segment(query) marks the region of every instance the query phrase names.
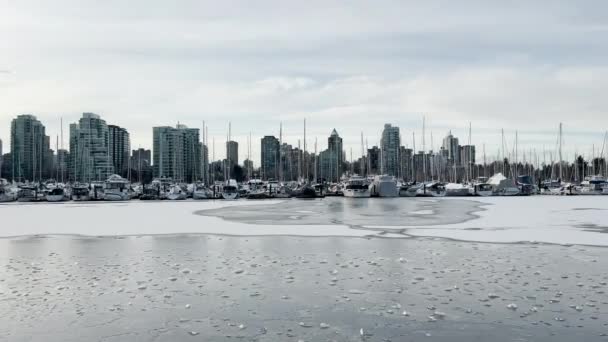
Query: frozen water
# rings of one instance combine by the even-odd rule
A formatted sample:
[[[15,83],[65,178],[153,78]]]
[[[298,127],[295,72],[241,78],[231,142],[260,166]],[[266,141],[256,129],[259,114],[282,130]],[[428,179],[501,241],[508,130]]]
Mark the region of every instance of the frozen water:
[[[0,205],[0,214],[9,224],[2,224],[0,236],[72,234],[99,236],[194,233],[251,236],[262,235],[372,237],[392,238],[436,237],[467,241],[507,243],[522,242],[593,245],[608,246],[608,196],[533,196],[529,197],[447,198],[430,200],[411,198],[367,199],[326,198],[321,200],[305,201],[295,199],[279,201],[205,201],[153,202],[131,201],[118,204],[101,202],[81,203],[9,203]],[[298,219],[289,219],[297,211]]]
[[[339,197],[310,201],[159,202],[27,204],[14,203],[1,206],[0,242],[0,341],[293,341],[409,341],[413,340],[442,341],[492,340],[497,341],[608,341],[608,277],[606,273],[608,197],[538,197],[522,198],[442,199],[425,200],[400,198],[353,201]],[[298,220],[288,219],[296,213]]]

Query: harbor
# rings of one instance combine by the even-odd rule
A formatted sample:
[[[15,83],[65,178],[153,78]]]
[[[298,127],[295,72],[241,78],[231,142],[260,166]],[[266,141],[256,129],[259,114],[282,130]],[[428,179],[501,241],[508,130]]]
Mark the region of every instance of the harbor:
[[[335,197],[303,201],[296,198],[259,201],[236,200],[130,201],[7,203],[0,205],[0,216],[11,223],[0,228],[0,341],[80,341],[84,339],[111,341],[235,341],[306,341],[329,340],[352,341],[468,341],[477,339],[538,341],[607,340],[608,327],[607,277],[603,261],[608,257],[608,236],[604,220],[608,203],[591,196],[532,196],[524,197],[500,197],[351,199]]]

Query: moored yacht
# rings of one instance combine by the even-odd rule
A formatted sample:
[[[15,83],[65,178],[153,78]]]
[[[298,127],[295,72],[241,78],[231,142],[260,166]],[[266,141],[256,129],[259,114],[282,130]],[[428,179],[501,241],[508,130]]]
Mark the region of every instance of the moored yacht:
[[[122,201],[129,200],[131,197],[129,193],[129,189],[130,185],[128,180],[118,175],[114,174],[109,177],[106,181],[104,185],[104,200],[109,201]]]
[[[520,190],[516,183],[512,179],[508,179],[501,173],[497,173],[489,179],[488,183],[491,184],[493,190],[493,194],[499,196],[516,196],[520,195]]]
[[[228,200],[232,200],[237,199],[239,194],[238,189],[238,185],[236,181],[237,180],[231,179],[225,183],[223,187],[221,192],[222,198]]]
[[[397,186],[397,182],[393,176],[385,175],[375,176],[373,182],[370,188],[372,198],[373,197],[395,197],[399,196],[399,190]]]
[[[43,198],[43,194],[39,191],[38,186],[31,184],[28,184],[20,186],[17,195],[17,200],[20,202],[32,202],[41,200]]]
[[[605,178],[600,175],[585,177],[585,180],[583,181],[578,189],[579,195],[599,195],[603,193],[604,187],[607,183]]]
[[[193,199],[208,199],[212,198],[212,194],[210,190],[202,183],[196,183],[194,187],[192,195]]]
[[[88,201],[90,198],[90,194],[89,187],[85,184],[80,183],[76,183],[72,185],[71,190],[71,199],[75,201]]]
[[[167,199],[170,200],[183,200],[187,199],[187,191],[178,184],[173,184],[170,188],[167,194]]]
[[[436,182],[430,182],[428,183],[423,183],[421,189],[420,187],[417,191],[416,197],[443,197],[446,195],[446,191],[445,187],[442,183]]]
[[[50,202],[59,202],[67,200],[69,198],[66,196],[66,192],[64,188],[60,186],[58,186],[48,191],[47,192],[45,196],[47,201]]]
[[[471,192],[472,187],[471,186],[458,183],[449,183],[445,185],[445,196],[453,197],[457,197],[468,196],[470,195],[472,191]]]
[[[247,186],[248,190],[247,195],[247,199],[264,199],[269,197],[271,189],[268,189],[269,193],[266,192],[266,187],[263,181],[258,179],[252,179],[248,181]],[[275,191],[279,189],[274,189]]]
[[[355,175],[350,178],[347,182],[344,188],[343,193],[344,197],[359,198],[368,198],[371,196],[370,187],[369,183],[368,183],[366,178]]]
[[[10,202],[15,200],[16,196],[13,192],[9,185],[8,181],[5,179],[0,179],[0,202]]]

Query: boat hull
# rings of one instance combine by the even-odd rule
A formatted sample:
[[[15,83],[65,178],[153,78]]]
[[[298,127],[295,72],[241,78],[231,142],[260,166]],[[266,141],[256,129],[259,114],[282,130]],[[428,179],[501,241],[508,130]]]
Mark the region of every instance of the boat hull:
[[[104,195],[104,200],[107,201],[123,201],[130,200],[130,197],[128,193],[120,193],[106,192]]]
[[[47,201],[50,202],[60,202],[65,200],[66,199],[64,195],[47,195],[46,198]]]
[[[205,191],[194,191],[192,197],[194,199],[200,200],[204,199],[208,199],[212,197]]]
[[[233,200],[237,199],[238,195],[238,193],[237,192],[233,192],[227,193],[228,192],[223,192],[222,194],[222,198],[226,200]]]
[[[353,198],[367,198],[371,197],[371,193],[369,189],[346,189],[342,192],[344,197]]]

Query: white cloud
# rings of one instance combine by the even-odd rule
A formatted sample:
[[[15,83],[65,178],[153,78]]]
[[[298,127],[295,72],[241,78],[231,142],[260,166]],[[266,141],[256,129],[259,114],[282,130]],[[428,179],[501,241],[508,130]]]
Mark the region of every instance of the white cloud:
[[[250,130],[254,136],[254,153],[259,150],[258,136],[278,133],[279,120],[284,122],[285,136],[293,140],[302,134],[302,118],[307,117],[309,138],[318,137],[321,147],[334,126],[345,139],[345,145],[358,155],[361,130],[373,144],[377,142],[384,122],[400,125],[408,145],[412,130],[420,131],[422,114],[426,115],[436,145],[449,128],[465,140],[468,121],[473,121],[473,143],[487,142],[489,151],[496,151],[499,128],[505,128],[510,136],[516,128],[530,148],[553,145],[558,122],[565,121],[568,147],[582,150],[601,143],[603,131],[608,128],[608,101],[603,93],[608,85],[606,18],[597,14],[608,8],[604,2],[575,3],[568,1],[515,2],[503,5],[495,2],[409,1],[354,1],[345,3],[260,1],[254,5],[239,1],[224,2],[178,1],[174,3],[155,1],[32,1],[6,2],[0,15],[0,69],[11,72],[0,72],[0,136],[8,146],[10,120],[19,113],[34,113],[44,121],[51,136],[59,133],[59,115],[68,123],[76,120],[82,111],[96,111],[110,122],[129,128],[134,146],[151,146],[151,126],[180,122],[199,128],[205,119],[218,142],[224,140],[228,120],[233,122],[233,130],[243,145]]]

